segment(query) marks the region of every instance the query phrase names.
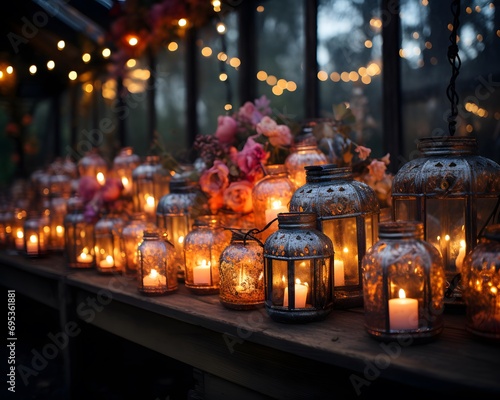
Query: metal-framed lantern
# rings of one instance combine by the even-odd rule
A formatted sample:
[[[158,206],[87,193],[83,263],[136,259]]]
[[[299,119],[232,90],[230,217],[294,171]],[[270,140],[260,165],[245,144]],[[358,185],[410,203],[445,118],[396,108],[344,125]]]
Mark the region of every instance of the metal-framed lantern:
[[[155,225],[146,221],[145,213],[141,212],[137,212],[132,214],[129,221],[125,223],[121,233],[121,242],[122,258],[124,261],[124,274],[136,277],[138,270],[138,247],[143,240],[143,231],[152,231],[157,228]]]
[[[239,230],[234,230],[232,233],[231,243],[222,251],[220,258],[220,282],[219,299],[221,304],[225,307],[231,309],[244,310],[257,308],[263,306],[265,298],[264,285],[264,260],[262,243],[258,239]]]
[[[24,223],[24,256],[35,258],[45,256],[48,250],[48,238],[43,219],[38,213],[33,211],[28,216]]]
[[[313,126],[307,123],[303,128],[301,133],[297,136],[295,138],[291,153],[286,157],[284,164],[290,179],[297,189],[306,183],[306,175],[305,166],[316,165],[324,165],[329,163],[326,155],[319,149],[316,138],[313,133]]]
[[[277,322],[294,323],[304,323],[323,319],[332,311],[334,298],[333,278],[332,280],[334,254],[333,243],[328,237],[317,229],[317,215],[313,213],[299,213],[290,212],[278,214],[278,221],[279,229],[268,237],[264,245],[265,308],[269,316]]]
[[[444,294],[446,306],[463,307],[461,271],[464,255],[470,252],[477,244],[479,233],[492,219],[495,208],[500,200],[500,165],[479,155],[477,140],[472,137],[451,137],[421,138],[416,146],[421,155],[403,165],[394,177],[392,190],[394,221],[414,220],[424,222],[424,239],[441,251],[444,262],[447,279],[447,287]]]
[[[487,227],[477,246],[466,256],[463,263],[464,297],[466,308],[466,329],[476,337],[490,339],[496,341],[500,341],[500,224],[494,224]]]
[[[178,287],[176,269],[174,263],[173,254],[174,248],[172,244],[164,239],[157,230],[145,230],[143,233],[143,240],[138,247],[138,291],[145,295],[163,295],[177,291]]]
[[[379,239],[366,253],[363,259],[363,280],[365,327],[371,337],[385,341],[404,337],[416,342],[428,341],[441,333],[443,329],[443,317],[444,303],[442,294],[445,286],[445,275],[442,257],[435,247],[423,240],[423,223],[414,221],[380,222],[379,229]]]
[[[133,148],[129,146],[122,148],[113,160],[112,170],[115,176],[122,182],[123,188],[123,196],[127,197],[131,197],[133,193],[133,181],[132,174],[134,169],[138,167],[141,163],[140,157],[133,152]]]
[[[254,212],[254,222],[257,229],[261,230],[272,221],[276,219],[279,213],[288,212],[288,206],[291,198],[296,188],[288,176],[285,166],[282,164],[272,164],[265,166],[266,175],[255,184],[252,190],[252,200]],[[272,225],[260,233],[260,240],[265,241],[269,235],[278,229],[278,223],[275,221]]]
[[[48,246],[49,250],[55,252],[63,252],[65,248],[64,219],[67,212],[67,204],[68,200],[54,192],[49,195],[49,206],[48,210],[49,212],[48,219],[50,236],[49,234]]]
[[[124,261],[122,257],[121,242],[121,234],[125,221],[121,218],[115,215],[105,214],[96,222],[94,229],[95,244],[94,250],[96,261],[96,267],[98,272],[107,274],[110,273],[121,273],[124,265]]]
[[[95,242],[94,233],[94,224],[85,218],[84,209],[84,204],[81,198],[75,196],[68,199],[67,208],[67,213],[64,219],[65,248],[64,253],[68,267],[73,268],[91,268],[95,267],[95,259],[94,246]]]
[[[362,259],[367,249],[372,246],[377,237],[378,217],[380,210],[376,194],[370,186],[353,178],[352,169],[348,167],[337,167],[333,164],[316,166],[306,166],[306,184],[296,190],[290,202],[290,211],[301,212],[312,212],[317,214],[318,229],[325,234],[332,240],[335,250],[334,272],[335,300],[334,307],[339,308],[347,308],[363,306],[363,297],[361,267]]]
[[[133,203],[135,212],[144,212],[148,221],[156,223],[156,211],[158,203],[161,197],[169,193],[169,184],[171,177],[170,173],[162,165],[160,161],[160,157],[156,155],[149,155],[142,164],[135,168],[132,173],[133,187]]]
[[[14,219],[14,215],[12,210],[7,206],[0,211],[0,248],[7,249],[12,249],[14,245],[14,240],[12,235]]]
[[[24,224],[28,215],[28,211],[24,208],[20,208],[18,207],[14,209],[14,217],[12,227],[12,235],[15,249],[20,253],[24,252]]]
[[[220,282],[219,267],[221,252],[230,244],[231,238],[231,233],[222,227],[218,218],[212,215],[198,216],[194,222],[192,229],[186,236],[184,244],[185,268],[185,287],[193,293],[201,295],[208,294],[215,294],[219,293]]]
[[[108,173],[109,169],[108,165],[105,159],[100,155],[95,148],[87,153],[79,160],[77,165],[80,178],[81,177],[86,176],[90,176],[96,179],[102,185],[104,185],[106,177]]]
[[[176,252],[176,261],[178,272],[178,278],[183,281],[185,275],[184,254],[184,242],[187,235],[190,231],[194,221],[192,214],[197,195],[196,186],[188,180],[183,178],[174,178],[170,181],[169,188],[169,193],[161,197],[158,203],[156,214],[156,224],[160,230],[165,230],[170,241],[174,244]]]

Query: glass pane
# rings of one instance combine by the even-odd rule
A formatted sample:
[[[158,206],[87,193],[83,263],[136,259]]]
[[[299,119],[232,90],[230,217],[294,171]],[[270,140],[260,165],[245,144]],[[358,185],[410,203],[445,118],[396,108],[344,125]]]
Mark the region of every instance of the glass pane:
[[[405,152],[405,157],[409,158],[416,148],[415,139],[422,137],[449,134],[447,119],[451,108],[446,92],[451,77],[452,69],[447,57],[453,18],[449,2],[412,0],[401,0],[401,78],[403,101],[403,125]],[[498,131],[498,122],[500,118],[500,93],[497,89],[499,80],[495,78],[500,71],[500,55],[498,51],[498,30],[500,14],[491,1],[475,0],[462,5],[459,21],[459,54],[461,65],[455,86],[459,99],[457,124],[455,136],[462,135],[476,135],[480,146],[480,154],[498,162],[500,158],[500,136],[493,133]]]
[[[341,103],[348,103],[356,119],[351,137],[356,143],[371,148],[375,157],[383,156],[382,151],[381,68],[382,40],[381,33],[382,21],[380,17],[380,1],[319,0],[318,9],[318,42],[317,51],[320,98],[320,117],[333,117],[332,107]]]
[[[276,112],[295,120],[303,119],[304,99],[304,71],[303,67],[304,51],[304,2],[300,0],[287,0],[286,8],[281,0],[271,0],[258,7],[256,19],[257,46],[258,96],[265,95],[271,102],[271,106]]]

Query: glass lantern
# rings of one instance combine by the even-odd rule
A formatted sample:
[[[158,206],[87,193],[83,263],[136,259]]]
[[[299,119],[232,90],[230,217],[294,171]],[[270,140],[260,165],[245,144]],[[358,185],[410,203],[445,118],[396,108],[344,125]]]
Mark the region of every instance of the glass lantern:
[[[134,153],[132,147],[123,147],[113,161],[113,172],[118,179],[122,182],[123,186],[123,196],[127,197],[131,197],[133,193],[132,187],[133,183],[133,179],[132,176],[133,170],[139,166],[141,162],[140,157]]]
[[[133,200],[135,212],[144,212],[148,221],[156,224],[156,211],[158,202],[161,197],[169,193],[169,184],[171,176],[169,172],[161,165],[159,156],[153,155],[149,155],[143,163],[134,169],[132,173],[133,185]]]
[[[257,182],[252,189],[252,201],[253,205],[255,226],[257,229],[262,230],[272,221],[276,219],[279,213],[288,212],[288,208],[290,200],[296,188],[292,182],[288,177],[285,166],[281,164],[265,165],[266,176]],[[259,238],[264,242],[271,233],[275,232],[278,228],[278,224],[276,220],[273,224],[259,234]]]
[[[288,323],[305,323],[324,319],[333,309],[334,292],[332,275],[333,271],[334,250],[332,241],[324,234],[317,229],[317,217],[315,213],[300,213],[291,212],[278,214],[279,229],[268,237],[264,245],[265,308],[268,314],[274,321]]]
[[[176,254],[176,263],[178,271],[178,278],[183,281],[185,275],[184,256],[184,241],[194,222],[192,214],[197,195],[196,188],[191,182],[186,179],[177,178],[170,181],[169,188],[169,193],[161,197],[156,210],[156,224],[160,230],[164,230],[169,238],[175,246]]]
[[[213,216],[208,215],[196,218],[191,231],[186,236],[184,244],[185,266],[185,287],[195,294],[215,294],[219,293],[220,282],[219,269],[220,256],[222,252],[229,244],[231,240],[231,233],[221,227],[219,219]]]
[[[122,258],[124,261],[124,274],[136,277],[138,272],[138,247],[141,243],[143,239],[143,233],[145,230],[152,231],[156,230],[156,226],[146,221],[145,213],[141,212],[133,214],[128,222],[125,223],[121,233],[121,242]]]
[[[96,178],[98,182],[102,185],[104,185],[106,177],[108,173],[108,166],[106,161],[95,149],[89,152],[78,161],[78,171],[80,177],[86,176],[90,176]]]
[[[64,219],[65,251],[64,251],[67,265],[71,268],[93,268],[95,264],[94,243],[95,245],[94,230],[94,224],[86,220],[84,213],[84,203],[79,197],[72,197],[68,199],[67,208],[67,213]]]
[[[12,211],[6,207],[0,212],[0,248],[5,249],[12,249],[14,246],[14,241],[12,234],[14,219],[14,215]]]
[[[263,305],[265,297],[264,288],[264,266],[263,249],[262,245],[255,237],[249,236],[241,231],[233,231],[232,235],[231,242],[222,252],[220,258],[220,284],[219,299],[222,305],[229,309],[244,310],[257,308]]]
[[[27,218],[28,214],[27,210],[23,208],[14,208],[14,216],[12,228],[12,234],[14,242],[15,249],[20,253],[24,252],[24,224]]]
[[[466,306],[466,329],[478,338],[484,338],[496,341],[500,341],[500,224],[489,225],[485,230],[484,237],[481,238],[479,244],[465,257],[463,265],[464,293],[464,298]]]
[[[362,259],[366,251],[376,241],[379,209],[379,204],[374,190],[365,183],[354,180],[351,168],[347,167],[338,168],[332,164],[305,167],[307,182],[293,194],[290,204],[290,211],[301,212],[312,212],[317,214],[318,228],[332,240],[335,250],[334,270],[335,308],[347,308],[363,306],[363,297],[361,267]]]
[[[295,137],[295,141],[291,152],[287,157],[284,164],[290,179],[297,189],[306,183],[306,175],[305,166],[314,165],[323,165],[328,164],[328,160],[326,156],[318,147],[316,138],[313,133],[313,127],[308,124],[302,130],[301,134]]]
[[[49,207],[49,213],[48,218],[50,235],[49,236],[48,247],[50,251],[57,252],[63,252],[65,247],[64,224],[64,219],[67,212],[67,199],[59,195],[55,192],[50,194]]]
[[[478,155],[477,139],[470,137],[421,138],[417,146],[421,156],[404,164],[394,177],[392,190],[394,221],[416,220],[424,223],[424,239],[435,246],[441,252],[444,262],[447,279],[447,287],[444,294],[446,306],[464,308],[464,302],[462,297],[461,270],[464,255],[468,253],[476,246],[479,233],[491,219],[496,206],[500,198],[500,165],[490,160]]]
[[[125,221],[117,216],[108,214],[105,214],[97,221],[94,228],[95,246],[94,250],[96,261],[96,267],[99,273],[121,273],[124,266],[124,261],[122,257],[121,242],[121,234]]]
[[[445,275],[442,257],[437,249],[423,239],[423,224],[419,222],[402,221],[379,223],[379,239],[366,253],[363,259],[363,279],[365,326],[370,336],[383,341],[397,340],[399,338],[410,338],[416,342],[427,341],[442,333],[444,303],[442,294],[445,286]]]
[[[174,248],[172,244],[164,239],[157,230],[145,230],[143,233],[143,240],[138,248],[138,260],[139,264],[138,269],[139,291],[143,294],[148,295],[161,295],[174,292],[178,289],[177,276],[176,269],[174,263]]]
[[[30,214],[24,223],[24,255],[35,258],[43,256],[47,254],[48,246],[48,237],[44,228],[43,218],[36,212],[31,212]]]

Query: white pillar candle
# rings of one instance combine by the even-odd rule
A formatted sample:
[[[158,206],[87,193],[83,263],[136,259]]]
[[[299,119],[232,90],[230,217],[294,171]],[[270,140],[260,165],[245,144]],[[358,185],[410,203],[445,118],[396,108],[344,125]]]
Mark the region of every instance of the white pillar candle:
[[[294,287],[295,291],[295,308],[304,308],[306,305],[306,301],[308,289],[308,287],[307,283],[301,284],[300,280],[298,279],[297,279]],[[284,306],[288,308],[288,287],[286,287],[284,293]]]
[[[93,261],[93,257],[90,254],[82,252],[78,257],[77,255],[77,262],[87,264],[92,262]]]
[[[211,269],[210,262],[207,263],[204,259],[201,265],[199,265],[193,268],[193,283],[196,284],[210,284],[211,282]]]
[[[466,246],[465,241],[461,240],[460,243],[460,247],[459,252],[455,261],[457,272],[461,272],[462,267],[465,256],[465,250]]]
[[[405,290],[401,289],[399,291],[399,298],[389,299],[388,308],[389,306],[389,314],[390,330],[407,330],[418,329],[418,300],[416,299],[406,298]]]
[[[345,278],[344,263],[342,260],[338,260],[334,259],[334,285],[337,286],[344,286],[345,284]]]

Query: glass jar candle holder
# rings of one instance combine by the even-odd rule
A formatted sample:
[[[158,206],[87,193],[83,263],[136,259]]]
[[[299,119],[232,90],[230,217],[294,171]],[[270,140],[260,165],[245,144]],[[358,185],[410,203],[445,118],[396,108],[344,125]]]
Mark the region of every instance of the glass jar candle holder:
[[[93,149],[86,154],[79,160],[77,165],[79,174],[80,177],[89,176],[94,178],[102,185],[104,185],[109,169],[106,160],[98,153],[97,149]]]
[[[376,194],[372,188],[365,183],[354,180],[351,168],[328,164],[324,165],[305,167],[307,183],[295,191],[290,202],[290,211],[301,212],[314,212],[318,217],[318,229],[329,237],[332,241],[335,249],[334,272],[335,298],[335,308],[341,308],[359,307],[363,305],[363,297],[361,267],[362,259],[367,249],[374,243],[377,233],[379,206]]]
[[[441,252],[444,262],[447,279],[447,287],[444,294],[446,307],[463,309],[465,305],[462,295],[461,270],[464,255],[470,252],[477,244],[479,232],[491,219],[500,196],[500,165],[478,154],[478,144],[476,139],[472,137],[421,138],[416,146],[421,156],[404,164],[394,177],[392,191],[394,220],[399,221],[412,220],[421,221],[424,225],[424,239],[435,246]]]
[[[215,294],[219,293],[220,284],[219,265],[221,252],[229,245],[231,238],[231,233],[222,228],[218,219],[211,215],[196,217],[192,230],[186,236],[184,245],[185,265],[185,287],[193,293],[201,295],[208,294]]]
[[[183,281],[185,276],[184,253],[184,241],[194,222],[192,215],[197,195],[196,187],[190,181],[186,179],[175,178],[170,181],[169,188],[169,193],[161,197],[157,207],[156,216],[156,224],[160,230],[166,231],[168,237],[175,246],[176,254],[176,261],[178,272],[178,279]]]
[[[121,218],[115,215],[105,214],[97,222],[94,229],[95,243],[95,249],[96,267],[98,272],[106,274],[111,273],[123,273],[124,261],[122,257],[121,242],[121,234],[125,221]]]
[[[466,329],[473,334],[477,338],[488,339],[496,342],[500,341],[500,224],[495,224],[487,227],[478,245],[465,257],[462,270],[465,289],[464,292],[464,297],[466,308]]]
[[[91,268],[95,267],[95,259],[94,246],[95,242],[94,233],[94,223],[85,219],[84,208],[84,203],[80,198],[75,196],[68,199],[67,208],[67,213],[64,219],[65,248],[64,253],[67,265],[71,268]]]
[[[284,164],[275,164],[265,166],[266,175],[256,183],[252,190],[252,200],[254,212],[254,217],[255,227],[262,231],[271,221],[276,220],[266,229],[259,234],[259,238],[264,242],[268,236],[278,229],[277,216],[280,213],[288,212],[289,202],[296,188],[292,182],[288,177]]]
[[[334,251],[332,241],[324,234],[317,229],[317,216],[313,213],[297,213],[292,212],[278,214],[279,229],[268,237],[264,245],[265,308],[269,316],[277,322],[292,323],[304,323],[324,319],[331,311],[333,307],[333,269]]]
[[[0,213],[0,248],[5,249],[13,249],[14,245],[14,239],[12,235],[13,230],[14,216],[13,212],[7,205]]]
[[[61,196],[56,192],[52,192],[49,197],[49,213],[48,218],[50,235],[49,236],[48,248],[52,252],[63,253],[65,246],[64,223],[64,218],[67,212],[67,199]]]
[[[143,240],[138,247],[138,289],[140,293],[151,296],[158,295],[162,295],[175,292],[178,288],[177,277],[174,261],[173,253],[174,249],[172,244],[164,240],[157,230],[145,230],[143,233]]]
[[[14,208],[14,218],[12,228],[12,233],[14,244],[15,250],[20,253],[24,253],[24,224],[27,218],[28,214],[27,210],[24,208]]]
[[[157,227],[153,224],[146,221],[145,213],[138,212],[133,214],[128,222],[125,223],[121,233],[121,242],[122,258],[124,261],[124,273],[129,276],[137,277],[138,269],[138,248],[143,239],[143,231],[154,231]]]
[[[140,157],[133,152],[133,147],[128,146],[121,149],[117,155],[113,160],[112,171],[115,176],[122,182],[123,188],[123,196],[127,197],[131,197],[133,193],[132,187],[133,185],[133,181],[132,174],[134,169],[138,167],[141,163]]]
[[[442,332],[444,303],[442,294],[445,286],[445,275],[442,257],[435,247],[423,240],[423,224],[419,222],[402,221],[381,223],[379,227],[379,240],[368,250],[363,259],[363,280],[365,327],[371,337],[384,341],[398,340],[400,338],[411,339],[411,342],[423,342],[433,339]]]
[[[265,297],[264,288],[264,267],[263,246],[256,238],[248,235],[242,231],[233,231],[230,244],[222,251],[220,258],[220,283],[219,300],[224,307],[231,309],[244,310],[257,308],[263,306]]]
[[[31,258],[35,258],[45,256],[48,250],[48,239],[44,227],[43,218],[35,212],[32,211],[24,223],[24,255]]]

